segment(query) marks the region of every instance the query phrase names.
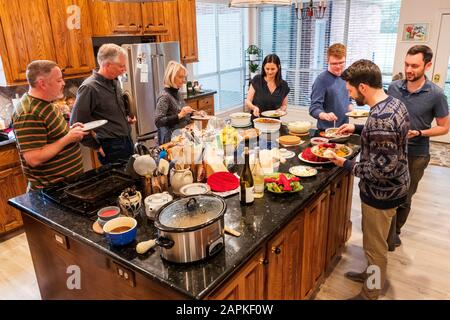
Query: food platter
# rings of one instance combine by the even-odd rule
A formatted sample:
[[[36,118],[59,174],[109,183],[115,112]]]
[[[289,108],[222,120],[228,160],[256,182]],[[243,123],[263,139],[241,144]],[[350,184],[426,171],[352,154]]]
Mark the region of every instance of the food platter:
[[[311,177],[317,175],[318,171],[314,168],[309,166],[297,165],[299,166],[294,166],[288,169],[290,173],[300,177]]]
[[[349,117],[356,118],[364,118],[369,116],[369,111],[365,110],[354,110],[350,112],[347,112],[345,115]]]
[[[303,158],[303,152],[298,155],[298,156],[301,161],[311,164],[324,164],[331,163],[331,161],[330,160],[322,161],[314,161],[308,160]]]
[[[269,110],[261,113],[261,116],[266,117],[271,117],[278,118],[286,115],[287,113],[286,111],[278,110]]]
[[[350,156],[353,152],[353,150],[349,147],[345,145],[341,144],[329,143],[325,143],[323,144],[316,145],[312,147],[311,146],[311,151],[315,156],[328,159],[332,159],[334,156],[329,152],[334,152],[337,156],[342,157],[346,157]]]

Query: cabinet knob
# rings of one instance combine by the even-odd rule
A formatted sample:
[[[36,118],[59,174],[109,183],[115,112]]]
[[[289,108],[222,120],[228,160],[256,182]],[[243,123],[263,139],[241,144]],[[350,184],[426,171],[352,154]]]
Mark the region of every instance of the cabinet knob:
[[[263,265],[267,265],[268,264],[268,260],[263,258],[262,257],[259,261],[260,264]]]
[[[277,255],[281,253],[281,248],[277,247],[272,247],[272,252],[276,254]]]

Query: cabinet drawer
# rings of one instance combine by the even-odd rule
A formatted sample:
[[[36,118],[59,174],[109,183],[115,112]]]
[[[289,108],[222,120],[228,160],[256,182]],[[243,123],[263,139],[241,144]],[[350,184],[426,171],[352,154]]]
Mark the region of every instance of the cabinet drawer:
[[[15,166],[20,163],[19,155],[15,145],[15,143],[8,148],[5,148],[5,150],[0,151],[0,168],[6,168]]]
[[[204,98],[198,101],[199,109],[207,109],[211,107],[214,107],[214,96],[209,96],[211,97]]]
[[[208,115],[214,115],[214,106],[213,106],[206,108],[202,108],[201,110],[205,111]]]
[[[190,101],[186,101],[186,106],[189,106],[195,110],[198,110],[199,108],[198,104],[198,100],[188,100]]]

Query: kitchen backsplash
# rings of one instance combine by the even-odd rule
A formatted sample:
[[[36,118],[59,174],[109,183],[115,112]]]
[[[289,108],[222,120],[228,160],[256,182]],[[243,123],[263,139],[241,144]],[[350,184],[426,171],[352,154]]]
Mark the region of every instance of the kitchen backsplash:
[[[10,125],[11,121],[11,117],[13,112],[13,106],[12,99],[15,99],[17,94],[20,97],[26,92],[28,91],[28,85],[21,86],[5,87],[0,87],[0,126],[2,119],[6,128]],[[81,84],[85,78],[81,78],[77,79],[71,79],[65,80],[66,83],[64,91],[66,98],[75,97],[78,88]]]

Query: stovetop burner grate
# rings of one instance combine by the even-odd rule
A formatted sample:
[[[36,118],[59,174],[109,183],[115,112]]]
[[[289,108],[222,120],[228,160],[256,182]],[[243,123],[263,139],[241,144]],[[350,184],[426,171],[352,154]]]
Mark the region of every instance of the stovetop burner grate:
[[[51,187],[42,189],[40,194],[44,197],[69,210],[74,213],[89,217],[95,217],[98,210],[103,207],[113,205],[117,205],[117,198],[124,189],[133,185],[137,182],[133,179],[122,170],[123,166],[106,165],[98,169],[91,170],[81,175],[74,180],[65,180]],[[107,182],[105,192],[99,191],[96,194],[92,193],[92,188],[88,188],[91,183],[98,191],[99,183],[99,182]],[[83,191],[86,191],[86,195],[83,199]],[[110,184],[115,182],[114,187]],[[75,189],[75,196],[73,195]]]

